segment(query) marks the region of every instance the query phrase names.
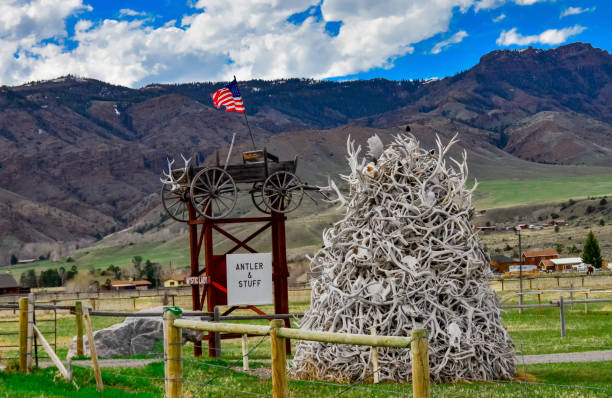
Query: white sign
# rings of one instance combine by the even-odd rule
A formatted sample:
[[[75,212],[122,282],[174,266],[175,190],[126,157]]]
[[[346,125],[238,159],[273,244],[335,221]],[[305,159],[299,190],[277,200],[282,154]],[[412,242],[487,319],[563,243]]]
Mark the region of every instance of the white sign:
[[[242,305],[273,304],[272,268],[272,257],[271,253],[248,253],[246,254],[229,254],[226,256],[227,278],[227,305]]]
[[[202,276],[204,275],[200,276],[196,276],[186,277],[186,279],[185,280],[187,285],[202,285],[206,284],[207,279],[206,276]]]

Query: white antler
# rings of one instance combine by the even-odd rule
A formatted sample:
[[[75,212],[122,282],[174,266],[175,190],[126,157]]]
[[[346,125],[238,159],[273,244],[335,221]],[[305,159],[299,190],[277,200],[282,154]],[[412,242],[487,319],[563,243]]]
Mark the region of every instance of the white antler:
[[[164,184],[171,184],[171,190],[174,191],[180,187],[180,183],[186,175],[191,158],[187,159],[181,154],[181,158],[182,158],[184,162],[184,167],[182,168],[172,170],[172,166],[175,161],[174,159],[170,160],[169,158],[167,159],[168,167],[168,173],[162,170],[163,177],[160,178],[160,181]],[[175,180],[173,171],[183,171],[180,177]]]

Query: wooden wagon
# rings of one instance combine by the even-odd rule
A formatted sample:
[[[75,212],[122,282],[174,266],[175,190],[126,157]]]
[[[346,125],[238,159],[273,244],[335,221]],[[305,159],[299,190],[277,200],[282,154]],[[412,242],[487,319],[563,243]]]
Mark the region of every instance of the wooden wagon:
[[[162,189],[162,203],[169,215],[175,220],[185,222],[189,220],[188,201],[192,204],[199,216],[211,219],[225,218],[234,208],[237,201],[238,193],[248,190],[238,185],[249,185],[248,192],[256,208],[265,213],[277,212],[286,213],[294,210],[301,205],[305,190],[318,190],[318,188],[303,184],[295,174],[297,166],[297,156],[291,161],[280,161],[278,157],[264,150],[243,152],[243,164],[226,165],[222,166],[217,153],[216,165],[211,167],[186,167],[182,169],[170,169]]]

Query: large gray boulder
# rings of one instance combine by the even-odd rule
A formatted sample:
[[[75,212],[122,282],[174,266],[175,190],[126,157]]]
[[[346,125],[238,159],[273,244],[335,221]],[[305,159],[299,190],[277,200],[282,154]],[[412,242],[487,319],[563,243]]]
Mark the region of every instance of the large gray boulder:
[[[123,322],[113,325],[107,328],[96,331],[93,334],[98,357],[105,358],[113,358],[119,356],[150,355],[152,354],[163,355],[163,318],[160,316],[158,317],[126,318]],[[201,338],[202,334],[188,330],[183,330],[183,344],[187,341],[194,341]],[[68,360],[76,355],[76,335],[71,342],[67,357]],[[87,338],[84,335],[84,352],[85,356],[90,356],[90,351]],[[147,312],[162,311],[162,307],[142,310],[142,312]]]

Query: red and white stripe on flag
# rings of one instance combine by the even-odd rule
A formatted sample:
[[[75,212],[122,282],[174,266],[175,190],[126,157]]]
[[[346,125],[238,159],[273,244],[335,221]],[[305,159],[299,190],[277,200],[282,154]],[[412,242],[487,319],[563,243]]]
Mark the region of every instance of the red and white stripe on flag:
[[[241,97],[234,97],[231,91],[227,88],[222,88],[211,94],[214,104],[217,109],[220,109],[221,106],[225,106],[225,110],[228,112],[234,111],[238,113],[245,113],[244,103]]]

